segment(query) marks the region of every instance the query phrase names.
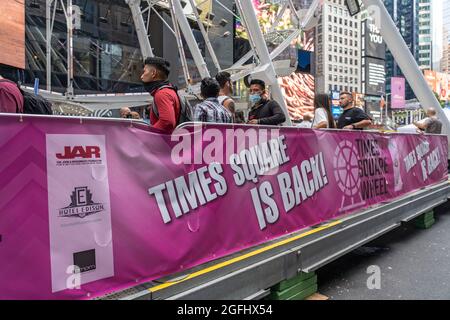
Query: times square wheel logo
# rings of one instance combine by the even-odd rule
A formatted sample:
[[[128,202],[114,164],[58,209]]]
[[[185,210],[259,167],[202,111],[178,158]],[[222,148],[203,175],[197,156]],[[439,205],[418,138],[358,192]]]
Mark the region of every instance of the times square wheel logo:
[[[360,184],[358,164],[358,153],[356,148],[349,140],[345,140],[340,142],[335,151],[334,160],[334,172],[335,178],[340,190],[348,197],[353,197],[359,192],[360,188]]]

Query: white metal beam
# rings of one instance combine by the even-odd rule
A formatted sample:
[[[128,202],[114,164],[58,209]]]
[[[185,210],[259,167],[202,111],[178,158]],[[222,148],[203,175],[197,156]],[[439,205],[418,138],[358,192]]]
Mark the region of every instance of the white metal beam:
[[[272,97],[281,105],[286,117],[285,125],[291,125],[291,122],[287,108],[283,94],[279,85],[277,79],[274,67],[270,58],[269,52],[259,25],[253,5],[250,0],[236,0],[236,4],[241,8],[241,15],[244,19],[246,23],[247,32],[252,40],[253,38],[256,53],[260,59],[261,65],[255,72],[254,75],[265,81],[271,88]]]
[[[152,57],[154,56],[150,43],[147,33],[147,30],[143,18],[140,5],[141,5],[141,0],[124,0],[129,5],[133,19],[135,27],[136,32],[140,46],[143,58]]]

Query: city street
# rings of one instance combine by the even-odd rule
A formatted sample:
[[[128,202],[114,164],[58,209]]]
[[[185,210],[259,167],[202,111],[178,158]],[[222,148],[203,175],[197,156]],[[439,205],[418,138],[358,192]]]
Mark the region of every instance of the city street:
[[[330,300],[353,300],[357,299],[366,300],[431,299],[450,299],[450,272],[448,267],[450,263],[450,207],[448,203],[435,210],[436,223],[429,229],[424,230],[415,228],[414,223],[410,222],[363,247],[354,251],[322,268],[318,272],[319,293],[328,296]],[[367,289],[367,279],[373,274],[366,272],[368,267],[373,265],[378,266],[381,271],[381,289]]]

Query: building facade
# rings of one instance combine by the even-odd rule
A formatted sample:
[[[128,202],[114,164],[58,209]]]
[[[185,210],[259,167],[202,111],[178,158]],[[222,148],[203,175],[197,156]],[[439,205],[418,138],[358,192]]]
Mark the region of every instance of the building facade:
[[[417,25],[418,31],[418,55],[416,60],[418,61],[419,67],[422,70],[433,70],[433,50],[432,35],[433,25],[431,5],[432,0],[418,0],[418,21]]]
[[[403,38],[406,44],[417,62],[421,70],[429,70],[433,69],[433,45],[432,41],[433,19],[431,7],[432,0],[384,0],[385,6],[392,18]],[[403,77],[403,74],[389,50],[387,50],[386,61],[386,66],[387,78],[396,77]],[[415,95],[407,82],[406,89],[406,99],[414,99]],[[390,92],[390,84],[387,80],[387,92]]]
[[[143,90],[140,76],[142,72],[143,60],[130,9],[125,0],[72,0],[73,5],[80,7],[80,27],[74,31],[73,37],[74,57],[74,94],[93,93],[138,92]],[[12,79],[32,86],[37,78],[42,89],[46,89],[46,0],[25,0],[25,67],[21,68],[0,62],[0,74]],[[171,62],[172,68],[170,80],[183,88],[185,83],[174,35],[167,25],[172,27],[172,21],[167,8],[155,6],[158,14],[152,13],[149,24],[149,39],[155,55],[163,56]],[[233,37],[226,37],[233,32],[233,16],[223,8],[202,1],[202,6],[207,6],[209,11],[213,13],[208,19],[209,38],[223,69],[229,66],[233,63]],[[52,72],[51,82],[53,91],[65,92],[67,87],[67,26],[63,8],[60,1],[55,1],[57,4],[53,32],[51,40]],[[194,35],[210,69],[211,74],[215,73],[213,64],[195,20],[191,17],[190,22]],[[195,81],[199,80],[199,75],[187,46],[184,47],[191,78]],[[232,8],[232,0],[221,1],[228,9]],[[204,9],[201,17],[204,19],[208,11]],[[5,1],[0,1],[0,11],[3,7]],[[148,19],[145,13],[144,20]]]
[[[361,13],[352,17],[350,16],[344,0],[325,0],[322,10],[322,15],[316,30],[316,42],[315,46],[316,50],[316,92],[330,93],[332,91],[340,91],[361,92]]]
[[[450,73],[450,1],[444,1],[443,14],[443,54],[440,67],[440,71],[446,73]]]

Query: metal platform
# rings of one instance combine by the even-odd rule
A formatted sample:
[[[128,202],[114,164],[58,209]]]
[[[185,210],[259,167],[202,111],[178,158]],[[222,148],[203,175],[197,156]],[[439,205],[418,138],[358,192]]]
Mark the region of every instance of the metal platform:
[[[136,299],[158,300],[163,299],[226,299],[255,300],[260,299],[269,294],[270,287],[284,280],[292,278],[300,272],[311,272],[390,231],[423,213],[447,201],[450,196],[450,182],[446,181],[417,191],[390,202],[377,205],[327,223],[302,230],[238,253],[197,267],[179,274],[140,285],[124,291],[105,296],[101,299],[121,299],[125,300]]]

